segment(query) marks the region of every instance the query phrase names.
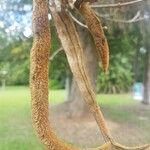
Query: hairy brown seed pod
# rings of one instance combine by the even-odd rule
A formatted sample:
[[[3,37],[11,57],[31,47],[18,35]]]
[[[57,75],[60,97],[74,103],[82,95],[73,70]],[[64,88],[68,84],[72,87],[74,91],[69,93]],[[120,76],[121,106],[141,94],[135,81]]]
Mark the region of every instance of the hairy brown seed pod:
[[[82,3],[86,2],[93,3],[98,1],[96,0],[76,0],[74,4],[75,7],[78,8],[80,7]]]
[[[88,4],[88,3],[83,2],[78,10],[79,10],[81,14],[84,18],[88,27],[89,30],[92,35],[93,38],[96,46],[96,49],[98,57],[101,61],[102,63],[102,67],[105,73],[106,72],[107,72],[109,64],[109,49],[106,37],[105,37],[102,25],[100,21],[97,17],[93,10],[91,8]]]
[[[30,77],[31,99],[32,114],[33,124],[39,138],[45,146],[46,150],[150,150],[150,145],[145,145],[141,147],[135,147],[131,148],[123,146],[115,142],[110,136],[107,129],[103,115],[95,98],[96,98],[95,94],[92,88],[83,60],[83,50],[80,44],[78,35],[77,35],[74,24],[65,11],[58,12],[55,8],[50,7],[51,13],[53,17],[58,34],[63,46],[67,56],[70,66],[78,84],[80,90],[83,96],[95,118],[99,127],[102,131],[103,136],[108,142],[102,146],[97,148],[78,148],[71,145],[67,144],[56,136],[50,124],[48,116],[49,115],[48,110],[48,68],[50,40],[50,35],[48,21],[48,4],[46,0],[33,0],[33,35],[34,39],[33,46],[31,50],[30,65]]]

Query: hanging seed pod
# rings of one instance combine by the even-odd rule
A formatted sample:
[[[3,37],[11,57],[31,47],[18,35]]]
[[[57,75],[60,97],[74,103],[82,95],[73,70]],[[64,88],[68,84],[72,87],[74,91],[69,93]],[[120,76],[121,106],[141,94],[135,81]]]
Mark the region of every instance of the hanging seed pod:
[[[47,1],[43,0],[33,0],[33,35],[34,39],[33,46],[31,50],[30,65],[30,77],[31,99],[31,103],[33,124],[39,138],[47,150],[150,150],[150,145],[145,145],[141,147],[134,147],[132,148],[123,146],[115,142],[110,135],[105,123],[102,113],[96,100],[96,96],[92,88],[83,60],[83,50],[80,44],[79,38],[76,32],[75,27],[72,21],[66,13],[65,11],[58,13],[56,9],[51,6],[50,8],[58,34],[58,35],[66,53],[71,69],[76,80],[79,88],[84,98],[97,122],[98,125],[103,134],[104,138],[107,142],[100,147],[96,148],[78,148],[70,144],[65,143],[64,141],[57,137],[52,128],[49,121],[48,104],[48,68],[50,40],[50,36],[48,20],[48,5]]]
[[[93,38],[96,46],[96,49],[98,57],[102,63],[102,67],[105,73],[106,72],[107,72],[109,64],[109,49],[106,37],[105,37],[102,25],[100,21],[97,17],[93,10],[91,8],[88,4],[88,3],[83,2],[78,9],[79,10],[81,14],[84,18],[89,30],[92,35]]]
[[[50,33],[48,17],[48,4],[46,0],[33,0],[33,15],[32,19],[33,33],[33,40],[34,40],[30,55],[30,79],[31,99],[32,117],[33,125],[38,137],[43,144],[47,150],[80,150],[76,148],[75,148],[71,145],[64,143],[64,141],[58,138],[55,134],[53,130],[49,121],[48,104],[48,69],[50,41],[51,40]]]

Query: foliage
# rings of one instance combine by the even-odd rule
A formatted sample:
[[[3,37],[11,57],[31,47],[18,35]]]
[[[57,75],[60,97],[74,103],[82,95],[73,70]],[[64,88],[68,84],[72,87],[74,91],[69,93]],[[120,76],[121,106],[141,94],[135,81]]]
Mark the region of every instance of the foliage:
[[[132,63],[132,59],[134,54],[134,49],[133,45],[130,44],[130,38],[128,35],[121,33],[121,30],[117,29],[113,31],[114,32],[110,35],[108,35],[108,38],[110,50],[110,65],[108,74],[106,74],[101,71],[98,77],[97,84],[98,82],[98,87],[97,87],[99,92],[110,93],[115,93],[124,92],[129,90],[133,81]],[[115,35],[115,39],[114,37]]]
[[[52,89],[60,89],[64,88],[65,84],[65,80],[68,68],[69,68],[68,65],[65,54],[63,51],[61,51],[53,58],[55,59],[51,60],[50,65],[50,84],[49,84]],[[52,40],[51,44],[52,44],[51,46],[50,55],[54,53],[55,51],[61,47],[61,46],[58,39],[56,31],[52,23],[51,26],[51,32]]]
[[[0,64],[6,64],[4,65],[5,71],[6,69],[8,73],[7,78],[7,84],[13,84],[17,85],[24,84],[28,84],[29,65],[29,52],[31,45],[32,41],[31,39],[27,39],[25,40],[19,40],[10,44],[6,47],[5,48],[0,50]],[[7,68],[6,66],[7,64]]]
[[[7,72],[6,78],[7,84],[12,85],[25,85],[29,83],[29,55],[32,43],[32,36],[27,32],[31,32],[31,1],[27,0],[13,0],[9,1],[7,0],[0,3],[2,10],[0,10],[0,42],[2,43],[0,46],[0,81],[2,77],[1,71],[6,70]],[[124,92],[129,90],[133,82],[138,81],[143,82],[143,75],[145,54],[140,53],[140,48],[144,46],[141,32],[143,28],[140,23],[127,25],[120,23],[119,24],[105,21],[103,20],[107,25],[112,32],[107,33],[107,37],[109,42],[110,50],[110,63],[109,72],[107,76],[101,71],[98,76],[97,82],[97,86],[98,92],[110,93],[113,92]],[[65,83],[66,77],[70,71],[65,54],[61,51],[56,55],[54,59],[50,61],[50,81],[49,86],[54,89],[61,89],[65,87]],[[51,26],[52,44],[50,52],[50,55],[62,46],[59,42],[55,29],[52,22],[50,24]],[[121,17],[125,14],[127,19],[129,19],[133,17],[138,8],[134,8],[132,12],[129,8],[126,13],[122,12]],[[11,14],[11,19],[6,19],[10,16]],[[118,16],[114,16],[117,18]]]
[[[4,46],[6,47],[0,49],[0,70],[7,70],[8,73],[7,76],[6,80],[8,85],[27,85],[29,82],[29,60],[30,50],[32,46],[32,38],[28,38],[22,39],[20,38],[19,40],[15,40],[11,43],[8,44],[8,46]],[[68,64],[67,63],[66,58],[62,50],[50,63],[50,76],[51,80],[49,85],[50,85],[51,88],[56,89],[60,89],[64,88],[65,84],[66,68]],[[51,25],[52,43],[50,53],[50,55],[57,50],[60,46],[54,26]],[[0,77],[1,79],[1,75]]]

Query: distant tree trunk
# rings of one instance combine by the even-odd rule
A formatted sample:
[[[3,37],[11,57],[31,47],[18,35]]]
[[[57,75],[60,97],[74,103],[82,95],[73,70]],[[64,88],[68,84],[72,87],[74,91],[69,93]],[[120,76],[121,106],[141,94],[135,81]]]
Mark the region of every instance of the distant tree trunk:
[[[85,62],[89,75],[91,79],[92,85],[94,90],[96,90],[96,83],[97,71],[98,63],[95,48],[95,46],[92,39],[91,38],[89,34],[86,30],[87,29],[79,28],[78,31],[81,41],[84,51],[84,56]],[[75,80],[74,81],[74,77],[72,80],[71,88],[68,95],[68,98],[67,98],[69,106],[68,107],[68,114],[70,118],[76,117],[77,118],[90,115],[87,107],[81,95]]]
[[[139,81],[140,77],[140,72],[139,74],[140,66],[140,59],[139,61],[140,54],[140,50],[139,50],[141,46],[140,43],[141,39],[142,41],[141,36],[138,36],[138,39],[136,45],[136,50],[133,62],[133,66],[134,78],[134,82],[135,82]]]
[[[72,74],[70,70],[66,70],[66,75],[65,86],[66,94],[66,98],[64,98],[68,101],[69,96],[71,91],[72,77]]]
[[[6,80],[4,79],[1,80],[2,84],[2,90],[4,90],[6,85]]]
[[[150,23],[149,21],[145,23],[145,37],[144,35],[145,41],[145,46],[147,51],[146,55],[145,64],[145,68],[144,83],[144,96],[143,103],[146,104],[150,104],[150,42],[149,44],[150,33],[149,23]]]
[[[143,103],[146,104],[150,104],[150,46],[147,46],[147,51],[145,63],[145,68],[144,83],[144,96]]]

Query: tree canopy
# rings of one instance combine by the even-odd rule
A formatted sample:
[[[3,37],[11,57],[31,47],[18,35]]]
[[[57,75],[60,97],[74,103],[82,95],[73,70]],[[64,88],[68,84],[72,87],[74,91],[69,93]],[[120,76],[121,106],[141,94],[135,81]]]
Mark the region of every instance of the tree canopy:
[[[133,82],[138,81],[142,82],[144,74],[144,61],[146,54],[146,49],[144,44],[143,35],[142,29],[143,29],[142,21],[130,23],[120,22],[121,21],[116,22],[115,20],[128,20],[134,17],[136,13],[140,10],[141,13],[144,8],[144,16],[148,18],[149,14],[147,6],[143,6],[143,2],[137,7],[118,8],[113,10],[111,9],[101,8],[103,9],[94,8],[100,15],[103,21],[103,25],[107,26],[108,30],[105,32],[109,43],[110,51],[110,64],[108,76],[103,73],[100,69],[99,72],[97,82],[97,90],[107,93],[110,92],[122,92],[130,90],[131,86]],[[6,0],[1,2],[0,3],[0,42],[2,43],[0,47],[0,70],[7,70],[7,84],[28,84],[29,64],[29,55],[32,41],[31,26],[31,12],[32,8],[31,1],[27,0],[12,0],[10,1]],[[51,80],[50,84],[52,88],[64,88],[67,74],[70,72],[66,57],[63,51],[55,56],[53,60],[50,60],[51,68],[50,67],[51,76]],[[52,21],[50,24],[52,29],[51,33],[52,33],[52,53],[56,51],[61,47],[54,27]]]

